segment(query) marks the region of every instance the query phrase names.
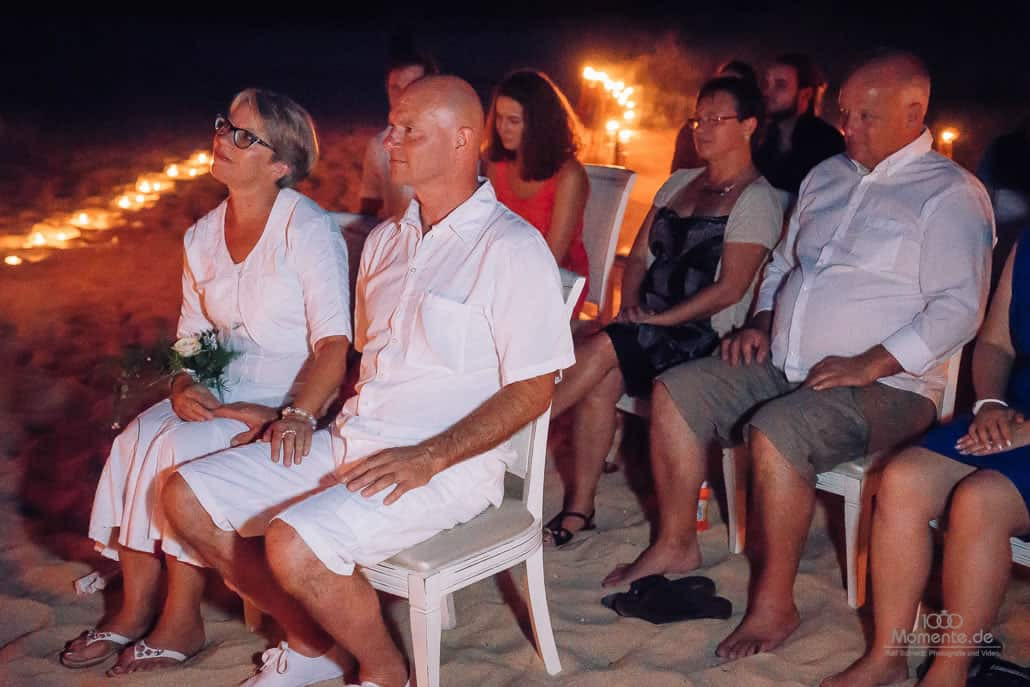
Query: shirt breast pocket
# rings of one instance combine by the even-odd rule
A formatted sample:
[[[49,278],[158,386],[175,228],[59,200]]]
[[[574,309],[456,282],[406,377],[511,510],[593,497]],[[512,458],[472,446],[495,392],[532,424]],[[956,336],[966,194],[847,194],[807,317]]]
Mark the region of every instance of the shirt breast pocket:
[[[906,244],[910,242],[908,235],[909,229],[906,224],[892,219],[877,218],[867,222],[855,233],[851,236],[851,240],[846,249],[851,265],[870,272],[896,272]]]
[[[414,320],[410,344],[407,348],[406,355],[409,364],[420,367],[443,367],[458,373],[464,372],[467,337],[471,311],[470,306],[433,293],[426,292],[418,306]]]

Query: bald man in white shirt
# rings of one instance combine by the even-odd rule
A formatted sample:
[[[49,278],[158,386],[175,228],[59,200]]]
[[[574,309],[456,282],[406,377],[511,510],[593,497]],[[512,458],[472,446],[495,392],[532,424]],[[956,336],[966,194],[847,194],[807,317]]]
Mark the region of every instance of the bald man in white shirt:
[[[735,659],[776,648],[794,632],[800,621],[792,590],[813,510],[815,475],[841,462],[904,443],[920,435],[935,419],[946,381],[946,359],[974,336],[983,316],[987,296],[993,232],[990,204],[982,185],[970,174],[931,149],[932,138],[924,123],[931,83],[921,60],[905,53],[884,53],[869,60],[851,74],[841,91],[847,152],[822,162],[805,178],[786,236],[775,251],[762,282],[752,321],[722,342],[721,357],[697,361],[667,371],[655,384],[652,405],[651,450],[660,514],[658,538],[632,564],[619,566],[604,580],[607,585],[621,584],[650,574],[685,573],[702,565],[694,523],[696,496],[705,472],[705,457],[710,444],[745,439],[750,445],[752,502],[747,541],[753,574],[747,613],[737,629],[716,648],[720,658]]]
[[[490,184],[476,178],[483,114],[477,93],[460,78],[432,76],[409,85],[392,110],[386,142],[393,178],[414,188],[416,197],[403,216],[385,222],[372,232],[363,251],[356,292],[355,346],[363,352],[357,395],[349,399],[331,429],[315,432],[307,454],[283,456],[282,464],[268,460],[268,448],[249,446],[226,451],[190,464],[171,478],[163,493],[171,523],[239,592],[278,620],[288,641],[264,653],[264,665],[246,686],[297,687],[340,676],[354,657],[364,687],[401,687],[408,682],[406,662],[385,627],[375,591],[355,566],[376,564],[501,502],[505,464],[514,457],[507,439],[549,407],[556,372],[574,364],[570,325],[564,313],[559,272],[545,241],[535,229],[498,202]]]

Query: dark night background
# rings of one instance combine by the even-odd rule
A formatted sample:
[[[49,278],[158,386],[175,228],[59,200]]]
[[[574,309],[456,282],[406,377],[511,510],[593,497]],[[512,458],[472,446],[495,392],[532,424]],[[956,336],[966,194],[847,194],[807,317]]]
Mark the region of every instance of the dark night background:
[[[779,52],[794,50],[811,53],[830,77],[830,99],[849,63],[870,46],[889,45],[913,49],[927,60],[935,81],[930,122],[943,116],[961,127],[964,139],[955,147],[958,158],[963,145],[982,147],[981,139],[1015,123],[1030,102],[1030,61],[1027,57],[1028,24],[1020,3],[936,5],[813,2],[736,5],[697,1],[639,6],[594,3],[588,8],[574,4],[486,3],[465,12],[386,3],[360,12],[282,6],[279,12],[253,4],[219,4],[194,15],[170,5],[166,14],[144,17],[112,16],[8,18],[0,51],[4,74],[0,118],[63,138],[71,145],[79,138],[131,137],[134,131],[204,125],[242,86],[259,85],[286,92],[308,107],[319,122],[380,122],[386,115],[381,68],[396,36],[409,34],[448,71],[466,77],[486,97],[492,84],[508,70],[526,65],[546,70],[574,98],[582,65],[592,57],[624,62],[651,52],[662,40],[680,46],[687,57],[684,68],[695,80],[729,57],[741,57],[759,65]],[[832,118],[836,105],[828,98],[825,111]]]

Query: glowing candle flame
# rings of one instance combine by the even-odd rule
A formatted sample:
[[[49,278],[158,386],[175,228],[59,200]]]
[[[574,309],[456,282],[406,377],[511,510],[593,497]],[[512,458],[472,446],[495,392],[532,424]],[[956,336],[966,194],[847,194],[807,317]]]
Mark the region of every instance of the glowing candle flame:
[[[618,135],[619,141],[622,143],[628,143],[632,137],[632,132],[629,130],[621,130]]]
[[[623,114],[624,119],[628,121],[632,121],[635,117],[635,112],[631,110],[626,110]]]
[[[135,197],[136,202],[140,204],[144,203],[146,199],[145,195],[141,194],[137,194]]]
[[[205,164],[209,162],[208,154],[202,152],[197,155],[197,161],[201,164]]]
[[[942,142],[949,144],[955,141],[959,137],[959,133],[956,129],[952,128],[946,128],[941,132],[940,137]]]
[[[151,185],[148,181],[144,180],[137,185],[138,190],[143,193],[150,193],[152,189]]]
[[[156,192],[160,192],[162,188],[162,184],[159,182],[154,182],[153,186],[153,190]]]
[[[606,128],[609,132],[613,133],[620,129],[620,124],[617,120],[609,120],[606,124]]]
[[[179,176],[179,170],[177,166],[173,164],[168,167],[165,172],[166,176],[174,178]]]
[[[77,217],[77,222],[82,225],[87,225],[91,222],[88,214],[84,212],[80,212]]]
[[[70,238],[68,234],[63,231],[61,231],[56,233],[55,238],[60,241],[65,241],[69,239]]]
[[[131,202],[128,196],[122,196],[117,202],[118,206],[124,209],[129,209]]]
[[[4,258],[4,262],[8,265],[12,266],[16,266],[22,264],[23,260],[19,256],[13,255],[9,255]]]
[[[198,173],[197,169],[192,168],[188,170],[188,175],[191,177],[196,177]]]
[[[43,233],[40,232],[36,232],[30,236],[30,241],[32,244],[41,246],[46,244],[46,239]]]
[[[633,109],[636,105],[635,101],[629,101],[624,105],[629,109]]]
[[[583,72],[583,77],[588,80],[594,80],[596,75],[596,74],[592,67],[586,66]]]

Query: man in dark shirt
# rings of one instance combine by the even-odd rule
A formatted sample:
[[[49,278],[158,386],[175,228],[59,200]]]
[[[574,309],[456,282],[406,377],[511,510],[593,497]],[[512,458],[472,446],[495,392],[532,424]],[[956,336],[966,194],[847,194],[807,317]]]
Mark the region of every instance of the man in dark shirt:
[[[798,54],[785,54],[778,57],[766,70],[764,89],[769,124],[763,140],[755,152],[755,165],[774,187],[796,195],[802,180],[814,166],[826,159],[845,150],[844,138],[839,131],[817,116],[819,98],[825,88],[825,81],[813,62],[806,56]]]

